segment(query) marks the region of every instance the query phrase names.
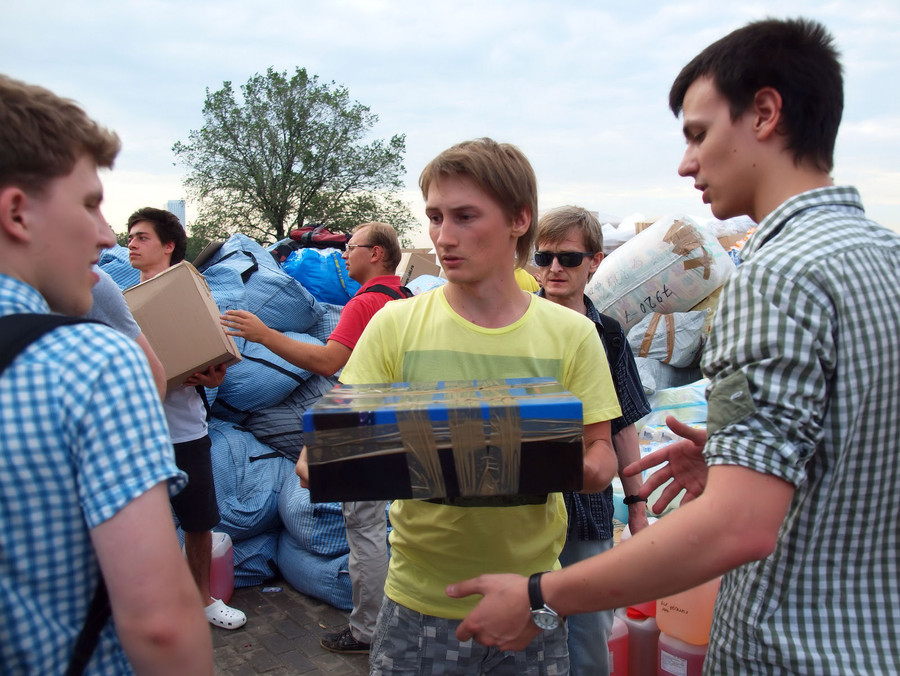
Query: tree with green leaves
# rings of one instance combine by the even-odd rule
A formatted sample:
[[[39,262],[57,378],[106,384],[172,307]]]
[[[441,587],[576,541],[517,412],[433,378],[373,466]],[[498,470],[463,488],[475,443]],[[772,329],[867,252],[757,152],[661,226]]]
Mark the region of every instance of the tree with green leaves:
[[[405,134],[366,143],[365,138],[379,118],[367,107],[351,99],[347,89],[334,83],[320,85],[318,77],[299,67],[293,76],[269,68],[265,75],[256,74],[241,88],[242,100],[237,99],[229,81],[212,94],[207,88],[203,128],[191,131],[187,143],[177,142],[172,150],[190,171],[184,183],[190,197],[199,203],[199,216],[191,228],[194,235],[212,240],[240,231],[264,243],[281,240],[293,229],[313,224],[323,224],[333,231],[347,232],[358,223],[379,220],[393,225],[406,246],[416,222],[408,206],[398,196],[404,172]]]

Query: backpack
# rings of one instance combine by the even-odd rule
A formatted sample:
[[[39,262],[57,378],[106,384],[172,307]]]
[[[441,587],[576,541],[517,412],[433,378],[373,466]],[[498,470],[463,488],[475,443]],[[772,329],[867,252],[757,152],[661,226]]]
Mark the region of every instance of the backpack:
[[[82,323],[101,323],[91,320],[60,315],[24,313],[0,317],[0,376],[25,348],[44,335],[61,326]],[[100,634],[110,615],[111,611],[106,586],[101,576],[77,642],[66,673],[67,676],[77,676],[83,673],[98,643]]]
[[[404,286],[400,286],[396,289],[382,284],[376,284],[364,290],[363,293],[371,292],[375,292],[384,294],[395,300],[412,297],[414,295],[411,290]]]

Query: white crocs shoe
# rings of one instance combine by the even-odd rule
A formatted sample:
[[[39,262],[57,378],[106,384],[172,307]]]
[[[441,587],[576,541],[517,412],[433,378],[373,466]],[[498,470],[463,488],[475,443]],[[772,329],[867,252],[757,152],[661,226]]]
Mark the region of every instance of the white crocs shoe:
[[[208,620],[211,624],[225,629],[232,630],[242,627],[246,622],[246,615],[241,611],[228,606],[221,600],[217,600],[205,608],[205,613]]]

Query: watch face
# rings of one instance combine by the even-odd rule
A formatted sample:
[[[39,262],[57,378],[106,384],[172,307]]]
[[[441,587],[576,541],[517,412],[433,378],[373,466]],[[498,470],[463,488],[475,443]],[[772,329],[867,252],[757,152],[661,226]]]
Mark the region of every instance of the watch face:
[[[538,627],[544,630],[549,630],[556,629],[560,624],[560,617],[554,613],[544,609],[532,610],[533,621]]]

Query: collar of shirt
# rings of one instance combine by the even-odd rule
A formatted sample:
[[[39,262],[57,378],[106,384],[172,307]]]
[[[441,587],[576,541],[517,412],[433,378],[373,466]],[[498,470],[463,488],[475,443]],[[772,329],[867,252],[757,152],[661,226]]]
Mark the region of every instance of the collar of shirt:
[[[51,312],[48,304],[38,291],[23,281],[14,278],[0,273],[0,316],[16,313],[36,313],[47,314]]]
[[[785,226],[794,227],[798,222],[788,223],[800,212],[808,209],[835,206],[864,211],[860,195],[854,187],[846,186],[828,186],[807,191],[794,196],[784,202],[765,218],[761,221],[757,229],[741,250],[740,255],[742,261],[747,261],[772,238],[778,235]]]

